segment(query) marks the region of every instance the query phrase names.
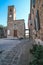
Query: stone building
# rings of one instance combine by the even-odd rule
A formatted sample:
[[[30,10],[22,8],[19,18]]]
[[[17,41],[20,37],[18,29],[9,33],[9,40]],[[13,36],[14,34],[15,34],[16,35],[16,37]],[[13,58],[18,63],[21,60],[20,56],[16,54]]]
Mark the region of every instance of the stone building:
[[[31,0],[30,3],[31,4],[30,11],[31,18],[32,24],[31,26],[32,34],[31,36],[34,38],[36,38],[36,37],[42,40],[43,40],[43,0]]]
[[[16,10],[14,6],[8,6],[8,15],[7,28],[7,37],[16,37],[20,38],[20,37],[24,38],[25,28],[25,26],[24,19],[18,20],[16,20]]]

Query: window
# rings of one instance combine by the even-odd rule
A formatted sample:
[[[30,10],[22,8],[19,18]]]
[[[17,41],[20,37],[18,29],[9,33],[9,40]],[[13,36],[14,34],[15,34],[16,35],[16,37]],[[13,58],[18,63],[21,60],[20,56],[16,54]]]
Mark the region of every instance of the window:
[[[36,31],[40,30],[40,21],[39,14],[39,10],[36,10],[36,16],[34,21],[35,25],[35,29]]]
[[[12,17],[12,15],[9,15],[9,17]]]
[[[7,34],[10,35],[10,30],[9,31],[8,29]]]
[[[17,30],[17,24],[14,24],[14,29]]]
[[[14,24],[15,29],[16,28],[16,24]]]
[[[35,7],[35,0],[32,0],[32,7],[36,8]]]
[[[35,30],[38,31],[38,22],[36,17],[34,21],[35,25]]]
[[[12,12],[12,9],[10,9],[10,12]]]

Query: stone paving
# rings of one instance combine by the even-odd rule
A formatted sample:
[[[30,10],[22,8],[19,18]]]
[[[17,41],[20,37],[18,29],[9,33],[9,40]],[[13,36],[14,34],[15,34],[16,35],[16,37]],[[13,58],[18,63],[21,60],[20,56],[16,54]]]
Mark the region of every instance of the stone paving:
[[[25,40],[23,41],[8,51],[4,51],[3,53],[0,53],[0,65],[29,65],[29,62],[31,58],[30,55],[29,51],[32,46],[33,41],[29,40],[31,41],[27,40]]]

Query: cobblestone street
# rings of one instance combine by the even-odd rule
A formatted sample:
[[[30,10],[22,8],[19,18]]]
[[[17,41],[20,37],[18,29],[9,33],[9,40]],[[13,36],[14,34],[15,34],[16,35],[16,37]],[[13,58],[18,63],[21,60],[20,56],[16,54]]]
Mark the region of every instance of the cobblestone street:
[[[0,65],[29,65],[29,62],[31,58],[30,57],[29,49],[30,49],[32,45],[32,41],[30,39],[30,42],[27,38],[27,40],[22,40],[18,45],[17,43],[15,47],[13,46],[10,50],[6,50],[2,52],[4,53],[0,53]]]

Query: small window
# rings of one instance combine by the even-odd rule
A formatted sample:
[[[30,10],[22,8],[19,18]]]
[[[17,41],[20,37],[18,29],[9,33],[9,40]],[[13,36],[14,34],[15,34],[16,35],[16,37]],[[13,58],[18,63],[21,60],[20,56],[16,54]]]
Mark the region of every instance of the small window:
[[[15,25],[14,23],[14,29],[18,28],[17,27],[16,23]]]
[[[14,24],[14,27],[16,27],[16,24]]]
[[[12,9],[10,9],[10,12],[12,12]]]

